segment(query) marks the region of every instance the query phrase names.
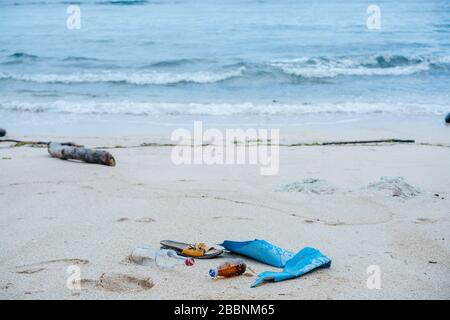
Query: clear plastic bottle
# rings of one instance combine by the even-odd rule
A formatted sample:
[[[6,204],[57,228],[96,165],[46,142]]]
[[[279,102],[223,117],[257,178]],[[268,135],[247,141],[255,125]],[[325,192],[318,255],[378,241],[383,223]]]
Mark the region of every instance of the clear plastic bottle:
[[[159,250],[154,250],[147,247],[136,247],[133,251],[130,257],[132,261],[138,264],[146,266],[156,266],[160,268],[167,269],[172,269],[178,266],[190,266],[194,265],[194,258],[187,258],[179,256],[174,250],[161,249]]]
[[[241,259],[230,259],[232,260],[228,260],[220,265],[216,268],[212,269],[209,270],[209,274],[212,278],[223,277],[230,277],[237,276],[243,274],[246,270],[246,263]]]

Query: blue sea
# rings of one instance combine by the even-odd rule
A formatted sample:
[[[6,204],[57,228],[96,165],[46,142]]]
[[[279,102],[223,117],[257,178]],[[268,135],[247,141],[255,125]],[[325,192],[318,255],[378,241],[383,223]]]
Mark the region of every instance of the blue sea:
[[[228,125],[244,124],[250,125],[295,126],[315,119],[333,122],[375,118],[381,115],[401,121],[408,117],[440,119],[450,110],[450,2],[446,0],[375,0],[371,1],[353,0],[318,1],[308,0],[231,0],[223,1],[201,0],[124,0],[120,1],[0,0],[0,125],[17,134],[59,132],[71,127],[74,132],[88,122],[100,132],[110,126],[123,132],[132,132],[135,127],[179,126],[201,120]],[[367,7],[374,3],[380,7],[381,30],[367,28]],[[80,7],[80,29],[68,29],[66,23],[69,16],[66,10],[71,3]]]

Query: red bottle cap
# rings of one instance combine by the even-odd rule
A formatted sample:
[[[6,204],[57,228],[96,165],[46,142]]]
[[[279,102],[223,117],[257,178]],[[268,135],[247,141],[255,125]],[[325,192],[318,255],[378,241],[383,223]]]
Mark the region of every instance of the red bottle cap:
[[[188,266],[193,266],[195,264],[195,260],[192,258],[187,258],[185,261],[185,265]]]

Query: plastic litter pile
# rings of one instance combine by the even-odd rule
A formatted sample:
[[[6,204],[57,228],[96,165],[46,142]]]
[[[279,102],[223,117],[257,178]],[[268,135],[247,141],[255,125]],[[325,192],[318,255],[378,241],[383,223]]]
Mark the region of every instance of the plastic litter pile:
[[[331,260],[315,248],[306,247],[296,253],[284,249],[276,246],[264,240],[255,239],[251,241],[231,241],[227,240],[220,244],[224,249],[234,254],[238,254],[277,268],[282,268],[281,272],[266,271],[259,274],[256,280],[250,287],[258,286],[264,282],[276,282],[295,278],[301,276],[318,268],[327,268],[331,266]],[[171,269],[177,266],[190,266],[194,265],[194,259],[202,259],[215,258],[221,255],[224,251],[220,249],[209,247],[202,243],[198,244],[185,244],[178,242],[165,240],[161,242],[163,248],[159,250],[153,250],[147,247],[136,247],[129,258],[132,262],[146,266],[155,266],[166,269]],[[246,272],[247,265],[243,258],[237,259],[228,259],[217,267],[209,270],[209,274],[211,278],[240,276]]]

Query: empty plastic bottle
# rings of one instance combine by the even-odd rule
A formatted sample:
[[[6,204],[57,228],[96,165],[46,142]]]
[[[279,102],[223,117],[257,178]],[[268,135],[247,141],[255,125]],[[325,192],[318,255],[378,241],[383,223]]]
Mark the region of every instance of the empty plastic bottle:
[[[232,260],[228,260],[217,267],[209,270],[209,274],[212,278],[223,277],[230,277],[237,276],[243,274],[246,270],[246,263],[241,259],[230,259]]]
[[[167,269],[171,269],[179,265],[184,266],[190,266],[194,265],[194,258],[187,258],[179,256],[174,250],[169,250],[165,249],[155,250],[145,247],[136,247],[133,251],[130,257],[132,261],[138,264],[148,266],[156,266],[160,268]]]

